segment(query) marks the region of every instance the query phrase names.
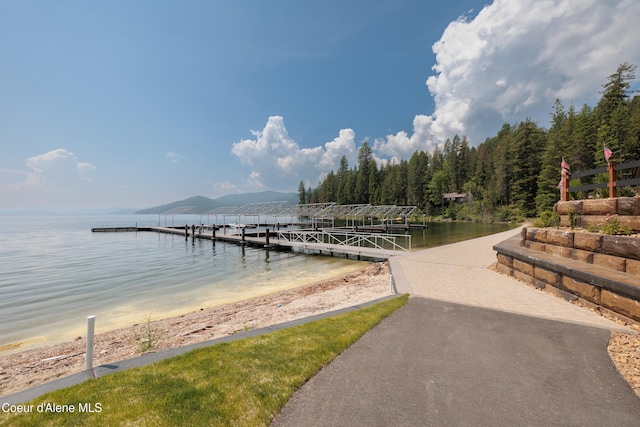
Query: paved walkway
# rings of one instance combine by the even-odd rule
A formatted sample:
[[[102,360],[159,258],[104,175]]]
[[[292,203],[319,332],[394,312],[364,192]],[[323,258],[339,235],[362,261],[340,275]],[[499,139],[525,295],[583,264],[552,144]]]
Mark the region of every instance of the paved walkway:
[[[497,259],[493,246],[520,233],[521,228],[518,229],[412,253],[402,256],[395,257],[390,260],[398,292],[426,298],[486,308],[520,314],[617,330],[627,329],[584,308],[577,306],[528,286],[512,278],[497,273],[487,268]]]
[[[391,264],[398,291],[413,294],[409,303],[373,329],[303,386],[294,396],[274,422],[274,426],[386,426],[459,425],[490,426],[500,425],[539,426],[562,425],[594,425],[639,426],[640,401],[616,371],[606,352],[610,331],[624,328],[593,313],[486,269],[495,259],[493,245],[520,232],[512,231],[392,258]]]

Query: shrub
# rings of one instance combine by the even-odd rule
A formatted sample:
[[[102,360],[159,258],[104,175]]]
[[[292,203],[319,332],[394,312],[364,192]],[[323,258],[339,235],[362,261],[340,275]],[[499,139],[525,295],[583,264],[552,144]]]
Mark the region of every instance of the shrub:
[[[586,230],[589,232],[596,233],[600,231],[600,227],[597,225],[592,224],[586,226]]]
[[[567,214],[568,214],[569,224],[571,229],[573,230],[576,226],[577,224],[580,220],[580,215],[576,213],[571,209],[568,209]]]
[[[162,340],[162,332],[153,324],[152,313],[148,313],[142,317],[142,327],[140,332],[135,334],[135,338],[138,342],[138,350],[143,353],[154,351]]]
[[[632,234],[632,230],[629,228],[622,225],[618,220],[617,216],[613,216],[607,215],[607,218],[604,224],[600,226],[600,232],[604,234],[611,235],[628,235]]]
[[[533,226],[541,228],[554,227],[558,227],[560,223],[560,216],[556,213],[548,210],[540,213],[540,217],[535,219],[533,222]]]

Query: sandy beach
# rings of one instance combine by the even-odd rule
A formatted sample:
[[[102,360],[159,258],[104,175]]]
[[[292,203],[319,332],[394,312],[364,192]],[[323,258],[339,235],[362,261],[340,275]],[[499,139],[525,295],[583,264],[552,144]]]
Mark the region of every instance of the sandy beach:
[[[368,263],[365,267],[329,280],[225,305],[206,308],[165,319],[141,318],[139,324],[95,335],[94,366],[111,363],[143,354],[150,337],[155,341],[150,352],[201,342],[236,333],[240,331],[268,326],[327,312],[369,301],[391,294],[388,264],[384,263]],[[4,396],[65,376],[85,370],[86,336],[81,336],[70,342],[32,349],[0,357],[0,396]]]

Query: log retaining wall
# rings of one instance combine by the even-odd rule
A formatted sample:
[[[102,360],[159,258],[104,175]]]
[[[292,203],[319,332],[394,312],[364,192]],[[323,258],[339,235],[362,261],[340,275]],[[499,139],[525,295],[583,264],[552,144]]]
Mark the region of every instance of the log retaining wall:
[[[494,247],[497,253],[497,270],[533,286],[542,289],[569,300],[576,301],[599,311],[608,312],[631,321],[640,322],[640,237],[632,236],[606,235],[575,230],[527,227],[522,230],[521,236],[502,242]],[[569,209],[577,215],[582,224],[598,224],[606,221],[607,216],[618,215],[619,223],[640,232],[640,197],[560,202],[553,208],[561,217],[561,225],[569,226]]]

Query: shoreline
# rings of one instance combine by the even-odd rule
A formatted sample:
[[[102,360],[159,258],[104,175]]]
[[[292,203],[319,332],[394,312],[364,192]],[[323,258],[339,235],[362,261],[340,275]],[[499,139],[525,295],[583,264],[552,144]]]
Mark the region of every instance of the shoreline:
[[[141,319],[140,323],[94,335],[94,366],[116,362],[150,352],[173,348],[234,334],[240,331],[259,328],[311,316],[373,300],[391,294],[388,262],[370,263],[354,271],[341,274],[336,277],[297,287],[222,305],[197,310],[157,320],[151,316]],[[9,395],[61,377],[82,371],[85,365],[86,337],[79,337],[71,341],[24,350],[16,353],[0,356],[0,397]]]
[[[242,278],[237,282],[222,280],[222,286],[217,282],[212,282],[208,288],[188,291],[174,291],[163,289],[154,296],[155,300],[140,299],[124,300],[116,305],[112,304],[85,309],[80,313],[76,310],[73,316],[59,314],[49,318],[52,322],[41,321],[37,328],[31,324],[26,326],[26,331],[18,335],[13,332],[15,340],[0,344],[0,357],[20,352],[64,343],[86,335],[86,316],[95,315],[97,319],[95,330],[96,335],[131,326],[150,316],[156,320],[179,316],[203,308],[208,309],[304,286],[326,280],[330,280],[340,275],[360,270],[366,263],[353,261],[349,264],[344,264],[336,258],[339,262],[320,269],[314,266],[289,273],[278,271],[273,277],[257,279]],[[179,288],[189,288],[180,284]]]

